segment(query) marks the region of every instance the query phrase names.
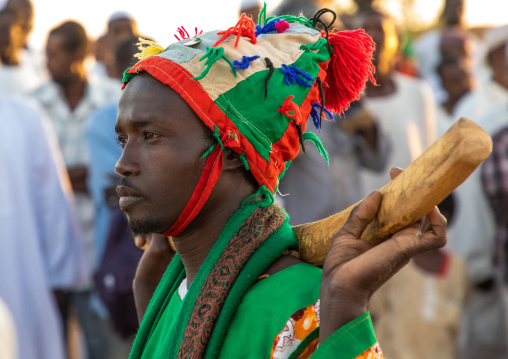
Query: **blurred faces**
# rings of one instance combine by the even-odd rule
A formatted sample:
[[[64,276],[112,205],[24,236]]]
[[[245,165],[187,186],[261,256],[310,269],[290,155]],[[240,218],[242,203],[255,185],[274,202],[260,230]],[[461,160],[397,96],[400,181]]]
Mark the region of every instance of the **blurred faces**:
[[[444,32],[440,44],[440,49],[442,57],[446,59],[459,59],[464,58],[472,61],[472,55],[473,57],[472,48],[472,40],[469,34],[465,31],[461,30],[458,28],[453,28]]]
[[[64,46],[65,40],[63,34],[53,34],[48,37],[46,49],[47,64],[47,68],[53,80],[58,83],[64,85],[74,80],[78,74],[82,71],[84,58],[85,54],[78,50],[74,52],[67,51]]]
[[[470,63],[467,59],[461,59],[459,60],[445,60],[439,67],[438,71],[441,78],[443,88],[448,93],[450,102],[456,102],[463,96],[474,88],[474,84],[472,71]]]
[[[371,10],[372,9],[372,5],[374,1],[375,0],[354,0],[358,8],[358,10],[359,12]]]
[[[365,16],[361,27],[365,30],[367,34],[371,36],[376,45],[376,49],[373,56],[373,62],[376,68],[376,72],[378,75],[387,74],[392,70],[396,60],[396,56],[398,48],[398,38],[395,26],[393,22],[381,13],[372,13]]]
[[[114,41],[115,40],[121,40],[132,36],[137,35],[137,30],[135,22],[130,19],[126,18],[121,18],[111,21],[108,25],[108,35],[112,37]]]
[[[22,47],[24,42],[24,34],[20,23],[16,16],[15,12],[7,10],[0,12],[0,51],[4,51],[7,49],[15,50]]]

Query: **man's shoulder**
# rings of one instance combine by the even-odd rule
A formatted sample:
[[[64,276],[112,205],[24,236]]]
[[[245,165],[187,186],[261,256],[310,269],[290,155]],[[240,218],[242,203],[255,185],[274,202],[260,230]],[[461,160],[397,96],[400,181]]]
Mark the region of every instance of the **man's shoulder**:
[[[300,302],[305,303],[304,307],[313,304],[319,297],[320,285],[322,270],[315,266],[300,261],[295,259],[284,260],[291,256],[281,256],[282,260],[274,263],[265,273],[252,287],[247,293],[243,300],[256,302],[262,305],[283,300],[289,300],[295,303],[296,306],[300,306]]]
[[[44,106],[54,101],[59,96],[59,92],[58,85],[51,81],[50,81],[43,84],[34,90],[27,94],[39,102]]]
[[[88,84],[90,92],[90,96],[93,102],[99,107],[104,106],[114,101],[118,102],[121,95],[121,83],[122,82],[107,78],[98,80],[94,79],[89,80]]]

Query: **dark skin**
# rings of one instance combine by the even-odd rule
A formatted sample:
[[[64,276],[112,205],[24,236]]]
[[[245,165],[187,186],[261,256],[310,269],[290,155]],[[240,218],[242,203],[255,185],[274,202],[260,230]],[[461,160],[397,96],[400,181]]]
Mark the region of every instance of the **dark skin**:
[[[369,97],[377,97],[390,95],[396,91],[395,84],[392,77],[396,61],[396,57],[398,46],[398,39],[395,27],[392,21],[381,13],[372,13],[365,17],[361,26],[373,40],[376,46],[373,56],[373,63],[376,69],[375,78],[377,85],[370,83],[367,84],[366,95]]]
[[[24,36],[20,21],[15,12],[8,10],[0,12],[0,59],[3,64],[11,66],[17,66],[20,62],[20,53],[23,47]]]
[[[46,46],[47,66],[49,72],[53,80],[59,85],[63,92],[70,110],[74,111],[85,94],[86,85],[87,79],[84,64],[84,59],[86,55],[83,51],[77,50],[73,52],[69,52],[64,46],[65,40],[62,34],[54,34],[49,36]],[[72,187],[75,192],[88,193],[88,189],[86,181],[88,168],[83,166],[70,168],[69,167],[68,172]]]
[[[457,61],[440,67],[439,72],[443,87],[448,94],[448,98],[443,106],[449,115],[453,114],[453,111],[456,105],[461,98],[473,89],[473,78],[471,69],[467,61],[463,60],[459,60]]]
[[[124,149],[115,169],[124,179],[117,190],[121,198],[120,205],[127,215],[131,229],[149,236],[151,232],[163,233],[175,222],[189,199],[204,166],[205,160],[200,158],[210,144],[208,135],[201,121],[187,104],[173,90],[147,75],[142,74],[135,77],[127,86],[121,98],[116,128],[119,139]],[[370,296],[412,257],[418,253],[443,246],[446,240],[446,222],[435,208],[429,215],[430,230],[423,232],[419,223],[403,230],[381,244],[376,246],[359,238],[365,227],[378,211],[382,196],[379,192],[374,192],[356,209],[347,223],[336,236],[324,265],[321,287],[321,324],[320,341],[322,342],[332,333],[367,310]],[[245,198],[256,192],[256,187],[235,153],[227,150],[220,177],[209,199],[197,217],[180,235],[173,237],[174,244],[183,261],[189,286],[231,215],[238,209]],[[140,262],[134,282],[134,292],[140,320],[160,279],[173,256],[166,239],[152,238]],[[284,256],[271,267],[270,271],[276,271],[293,264],[295,260]]]
[[[489,64],[492,69],[492,78],[495,82],[504,87],[508,89],[508,70],[506,66],[506,44],[491,51],[488,55],[488,60]]]

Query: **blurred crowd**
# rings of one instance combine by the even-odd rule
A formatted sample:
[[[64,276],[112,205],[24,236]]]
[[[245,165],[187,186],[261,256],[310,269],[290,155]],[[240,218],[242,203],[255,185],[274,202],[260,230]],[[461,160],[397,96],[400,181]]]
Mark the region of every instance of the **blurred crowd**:
[[[384,356],[393,359],[430,358],[499,359],[508,358],[508,26],[472,31],[464,23],[465,0],[446,0],[438,23],[427,31],[414,35],[399,26],[376,6],[382,1],[356,0],[356,12],[328,19],[341,30],[365,29],[377,45],[373,60],[376,70],[375,83],[369,82],[360,100],[353,103],[342,117],[330,116],[316,131],[329,153],[329,165],[309,145],[292,163],[279,188],[276,201],[288,211],[293,225],[315,221],[347,208],[390,181],[390,167],[406,167],[462,116],[477,122],[493,139],[493,152],[487,161],[438,207],[448,220],[448,244],[445,249],[418,255],[374,295],[370,309]],[[0,355],[1,359],[127,358],[138,326],[132,292],[132,280],[141,254],[129,232],[124,214],[119,210],[115,188],[118,176],[113,169],[122,151],[115,141],[115,126],[123,72],[136,62],[138,37],[146,38],[128,12],[111,14],[104,34],[92,41],[83,26],[75,20],[66,20],[50,29],[42,56],[28,46],[35,14],[31,0],[0,0],[0,125],[3,135],[0,144],[0,162],[4,170],[0,179],[0,273]],[[312,17],[324,4],[321,0],[284,0],[272,15],[292,14]],[[241,10],[256,19],[261,5],[258,0],[243,0]],[[327,1],[325,5],[333,10],[333,2]]]

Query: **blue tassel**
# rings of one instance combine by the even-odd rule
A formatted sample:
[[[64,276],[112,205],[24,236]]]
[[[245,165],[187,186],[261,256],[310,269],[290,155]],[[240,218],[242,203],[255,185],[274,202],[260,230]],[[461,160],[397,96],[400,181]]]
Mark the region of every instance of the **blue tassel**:
[[[249,57],[245,56],[241,57],[244,59],[241,61],[235,60],[233,61],[233,65],[235,69],[247,69],[249,66],[251,61],[253,61],[259,58],[261,56],[256,55],[256,56]]]
[[[312,108],[310,114],[313,120],[313,123],[318,131],[321,127],[321,121],[320,114],[317,110],[322,108],[322,105],[316,102],[312,104]],[[323,108],[324,112],[328,115],[330,120],[334,120],[333,115],[329,110],[324,107]]]
[[[283,63],[283,68],[278,68],[285,76],[284,80],[287,86],[297,83],[303,86],[308,87],[312,87],[314,80],[310,75],[296,67],[292,65],[288,66]]]
[[[272,31],[276,31],[277,29],[275,26],[275,24],[282,20],[280,19],[275,19],[277,20],[273,20],[267,23],[262,27],[260,25],[256,25],[255,28],[255,35],[256,37],[260,35],[260,34],[264,34],[268,33]]]

